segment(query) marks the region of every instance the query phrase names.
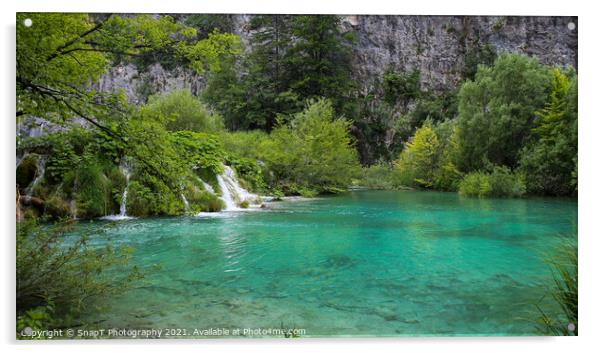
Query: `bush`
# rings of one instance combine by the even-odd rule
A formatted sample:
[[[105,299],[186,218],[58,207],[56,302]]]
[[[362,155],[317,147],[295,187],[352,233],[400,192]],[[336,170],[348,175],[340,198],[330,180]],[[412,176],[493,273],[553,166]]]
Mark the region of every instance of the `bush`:
[[[520,174],[513,174],[509,168],[495,166],[489,177],[489,183],[491,186],[490,196],[501,197],[507,196],[510,197],[519,197],[524,195],[526,191],[524,176]]]
[[[220,116],[210,114],[201,102],[197,98],[192,95],[188,89],[174,90],[167,94],[161,95],[150,96],[147,104],[143,109],[143,114],[147,114],[159,120],[164,122],[166,130],[175,131],[187,130],[191,131],[216,132],[223,130],[223,122]]]
[[[490,186],[488,175],[481,172],[474,172],[466,175],[462,180],[459,185],[459,191],[460,195],[464,196],[487,197],[491,191],[491,184]]]
[[[203,189],[203,187],[198,179],[191,179],[186,185],[183,191],[183,193],[187,200],[190,208],[189,211],[193,213],[204,212],[218,212],[224,208],[225,206],[222,200],[216,195]]]
[[[248,189],[254,192],[262,192],[266,190],[266,185],[263,176],[263,171],[256,161],[256,160],[248,158],[237,158],[229,155],[226,159],[227,164],[235,169],[238,180],[244,188]]]
[[[466,175],[459,184],[459,193],[464,196],[487,197],[519,197],[525,194],[526,189],[523,175],[513,173],[506,167],[495,166],[491,173],[473,172]]]
[[[70,203],[62,197],[57,192],[49,198],[44,202],[44,215],[55,220],[62,219],[71,216],[71,210]]]
[[[375,189],[393,189],[395,182],[395,176],[393,167],[390,163],[382,162],[382,161],[378,163],[368,167],[362,168],[362,176],[359,181],[359,185],[370,188]]]
[[[110,246],[98,248],[89,246],[87,234],[74,239],[65,237],[71,230],[67,224],[60,223],[42,228],[33,221],[24,221],[17,225],[16,293],[17,313],[17,330],[21,330],[26,326],[48,329],[63,327],[71,325],[71,319],[77,317],[91,300],[97,297],[123,292],[133,280],[142,278],[137,268],[128,266],[128,262],[132,249],[128,247],[115,248]]]
[[[396,72],[388,69],[383,76],[383,82],[384,100],[388,103],[392,105],[399,101],[406,102],[411,99],[414,99],[418,97],[420,93],[420,70],[414,70],[408,73],[404,72]]]
[[[77,185],[74,190],[77,203],[78,214],[83,218],[93,218],[103,216],[112,212],[112,203],[111,186],[109,181],[103,173],[103,169],[93,157],[88,155],[83,162],[75,172]]]
[[[164,215],[171,216],[182,214],[184,210],[180,194],[160,181],[147,176],[135,176],[133,180],[129,183],[128,191],[126,209],[128,215],[139,217]]]
[[[224,171],[222,161],[224,157],[224,151],[223,146],[217,135],[187,131],[179,131],[170,135],[170,139],[179,155],[179,162],[185,165],[189,170],[195,168],[201,168],[210,170],[213,174],[219,174]]]

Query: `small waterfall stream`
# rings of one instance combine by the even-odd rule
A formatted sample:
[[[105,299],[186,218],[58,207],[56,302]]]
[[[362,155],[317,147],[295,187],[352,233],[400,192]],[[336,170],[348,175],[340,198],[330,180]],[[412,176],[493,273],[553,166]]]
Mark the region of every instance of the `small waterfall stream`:
[[[131,171],[128,164],[125,160],[121,162],[120,168],[126,179],[126,185],[123,192],[120,207],[120,213],[117,215],[110,215],[102,217],[100,219],[111,220],[124,220],[133,218],[127,215],[127,197],[130,177]]]
[[[184,203],[185,211],[188,211],[189,209],[189,203],[184,194],[183,193],[182,191],[181,194],[180,193],[183,203]]]
[[[218,183],[220,187],[222,195],[221,198],[224,202],[226,207],[225,211],[234,210],[238,208],[232,196],[232,191],[229,187],[224,178],[224,176],[220,175],[217,176]]]
[[[45,171],[45,167],[48,156],[44,155],[37,157],[37,161],[36,176],[29,186],[25,189],[25,196],[27,197],[31,197],[34,189],[37,184],[43,179]]]
[[[243,188],[237,180],[235,172],[231,167],[224,165],[224,172],[221,174],[216,176],[221,192],[221,199],[224,201],[225,207],[224,211],[240,211],[245,209],[238,206],[245,200],[251,205],[261,199],[258,195],[254,194]],[[214,192],[213,188],[205,182],[201,180],[206,190]]]
[[[202,184],[205,190],[213,194],[215,194],[215,191],[213,187],[200,178],[197,179],[202,183]]]

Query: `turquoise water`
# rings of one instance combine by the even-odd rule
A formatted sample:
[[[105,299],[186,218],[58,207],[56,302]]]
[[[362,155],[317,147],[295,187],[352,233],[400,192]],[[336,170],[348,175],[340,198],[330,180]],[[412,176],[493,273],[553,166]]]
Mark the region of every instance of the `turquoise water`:
[[[213,328],[303,328],[307,336],[491,335],[537,335],[534,321],[537,317],[534,306],[552,284],[551,271],[543,259],[576,228],[577,202],[569,200],[541,199],[466,199],[452,193],[419,192],[357,191],[345,195],[311,200],[270,203],[270,209],[226,214],[210,218],[166,218],[123,221],[104,235],[93,238],[93,243],[129,244],[136,249],[131,263],[152,271],[137,287],[118,297],[104,298],[98,304],[108,305],[109,311],[87,315],[88,328],[131,328],[135,329],[166,328],[206,329]],[[551,313],[560,310],[544,297],[540,304]]]

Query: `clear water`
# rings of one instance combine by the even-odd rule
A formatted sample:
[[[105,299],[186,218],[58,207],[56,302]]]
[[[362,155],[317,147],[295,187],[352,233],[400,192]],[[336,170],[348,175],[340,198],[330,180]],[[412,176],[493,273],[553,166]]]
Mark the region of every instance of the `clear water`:
[[[108,311],[86,315],[88,328],[198,328],[305,328],[305,336],[497,335],[537,335],[535,303],[552,313],[559,311],[552,301],[542,297],[552,284],[551,271],[543,259],[576,229],[577,202],[569,200],[545,199],[466,199],[452,193],[416,192],[360,191],[340,196],[304,201],[272,203],[269,210],[225,213],[223,217],[139,219],[124,221],[103,235],[92,239],[96,245],[107,241],[134,246],[133,264],[150,271],[158,263],[162,267],[150,273],[137,287],[118,297],[104,298],[98,304],[108,305]]]

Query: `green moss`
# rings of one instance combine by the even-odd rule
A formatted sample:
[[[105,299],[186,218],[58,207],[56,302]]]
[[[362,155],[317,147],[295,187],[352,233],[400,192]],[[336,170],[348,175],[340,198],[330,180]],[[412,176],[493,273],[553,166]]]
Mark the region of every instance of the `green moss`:
[[[159,182],[152,184],[147,180],[131,180],[129,184],[128,189],[126,208],[126,213],[131,216],[141,217],[150,216],[173,216],[183,214],[185,210],[179,193],[174,192],[171,188]]]
[[[211,186],[217,195],[221,195],[221,189],[218,182],[217,177],[211,170],[203,168],[200,168],[196,170],[196,174],[205,182]]]
[[[110,184],[110,192],[109,213],[112,214],[118,213],[119,211],[124,189],[126,188],[127,183],[126,178],[121,171],[117,165],[113,165],[105,172],[108,180]]]
[[[245,200],[243,201],[239,204],[239,208],[240,207],[245,209],[249,207],[249,201]]]
[[[222,200],[214,194],[204,190],[202,184],[196,179],[192,179],[187,183],[183,193],[189,204],[190,209],[189,211],[193,213],[204,212],[217,212],[223,209],[225,206]]]
[[[131,181],[128,187],[128,197],[127,201],[126,208],[127,213],[133,216],[140,217],[147,216],[151,214],[151,205],[153,201],[153,197],[152,192],[149,188],[136,181]]]
[[[101,166],[95,160],[89,160],[81,165],[76,172],[76,180],[77,186],[74,191],[77,204],[78,214],[81,218],[94,218],[110,214],[112,210],[112,203],[110,191],[110,182],[102,172]]]
[[[70,216],[71,212],[70,203],[60,195],[57,192],[45,201],[44,206],[44,215],[52,219],[56,220],[65,218]]]

